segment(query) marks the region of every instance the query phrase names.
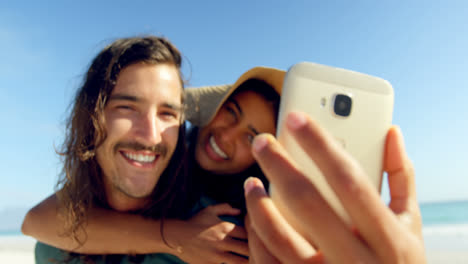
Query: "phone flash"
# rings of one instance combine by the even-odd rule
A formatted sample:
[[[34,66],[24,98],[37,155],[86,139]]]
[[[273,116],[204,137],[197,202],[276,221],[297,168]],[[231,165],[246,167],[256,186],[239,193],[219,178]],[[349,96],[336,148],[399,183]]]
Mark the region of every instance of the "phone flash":
[[[321,99],[320,103],[321,107],[325,107],[326,103],[326,98],[324,97],[322,98]]]

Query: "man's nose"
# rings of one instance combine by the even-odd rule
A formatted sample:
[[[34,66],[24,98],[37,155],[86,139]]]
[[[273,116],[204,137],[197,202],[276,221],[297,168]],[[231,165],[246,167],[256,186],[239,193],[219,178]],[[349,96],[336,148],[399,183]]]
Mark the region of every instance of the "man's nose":
[[[141,116],[141,117],[138,123],[137,134],[138,139],[143,143],[149,146],[154,146],[162,141],[161,132],[162,134],[162,129],[160,121],[155,113],[150,112]]]

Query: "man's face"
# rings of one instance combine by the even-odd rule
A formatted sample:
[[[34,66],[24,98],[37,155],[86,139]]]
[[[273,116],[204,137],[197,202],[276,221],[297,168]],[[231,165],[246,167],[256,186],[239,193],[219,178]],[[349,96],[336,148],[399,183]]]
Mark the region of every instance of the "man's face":
[[[195,157],[199,165],[206,170],[218,174],[232,174],[240,172],[253,165],[255,161],[251,152],[251,144],[254,137],[260,133],[275,133],[275,114],[273,106],[269,103],[260,95],[251,91],[245,91],[227,100],[210,123],[206,126],[200,129],[195,150]]]
[[[107,199],[110,206],[117,210],[124,211],[137,209],[144,205],[146,199],[154,189],[162,173],[168,165],[177,143],[182,109],[181,100],[182,88],[178,71],[175,66],[166,64],[153,65],[149,64],[137,63],[124,68],[120,73],[116,84],[108,100],[104,110],[105,126],[107,137],[101,146],[97,148],[96,153],[97,160],[102,170]]]

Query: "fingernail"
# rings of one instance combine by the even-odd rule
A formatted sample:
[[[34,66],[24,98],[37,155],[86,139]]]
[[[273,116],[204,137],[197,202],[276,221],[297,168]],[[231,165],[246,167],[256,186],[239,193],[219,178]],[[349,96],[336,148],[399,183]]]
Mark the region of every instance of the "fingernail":
[[[255,183],[253,177],[250,177],[246,179],[244,183],[244,190],[245,194],[251,193],[249,192],[255,187]]]
[[[258,179],[254,177],[248,177],[244,183],[244,189],[245,195],[249,194],[253,189],[258,187],[259,188],[263,189],[263,185],[261,181]]]
[[[295,130],[305,125],[307,121],[307,118],[305,114],[303,113],[297,112],[293,112],[287,116],[287,120],[286,120],[288,127]]]
[[[252,145],[253,151],[254,151],[258,153],[259,152],[263,149],[264,149],[268,142],[265,136],[263,136],[259,135],[261,136],[256,136],[253,142],[253,147]]]
[[[406,149],[404,139],[404,137],[400,127],[396,125],[393,125],[396,133],[397,135],[397,141],[400,146],[401,150],[403,150],[403,153],[406,153]]]

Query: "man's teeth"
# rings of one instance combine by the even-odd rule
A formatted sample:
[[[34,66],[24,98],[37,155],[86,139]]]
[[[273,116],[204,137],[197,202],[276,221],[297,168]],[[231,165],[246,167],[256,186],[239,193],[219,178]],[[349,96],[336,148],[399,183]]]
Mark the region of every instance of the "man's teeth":
[[[215,153],[224,159],[226,159],[228,158],[227,154],[224,153],[216,143],[214,136],[211,136],[209,140],[210,145],[212,149],[213,149]]]
[[[154,161],[156,157],[155,155],[145,155],[141,154],[129,153],[123,152],[123,153],[127,158],[138,162],[145,163],[150,163]]]

